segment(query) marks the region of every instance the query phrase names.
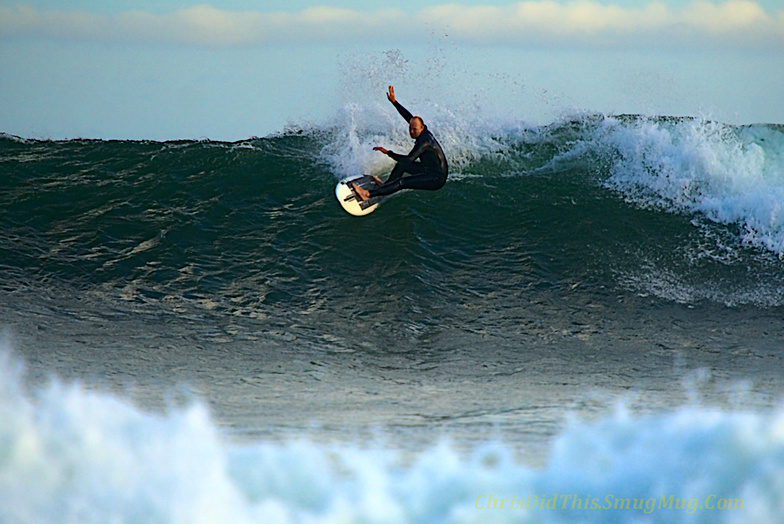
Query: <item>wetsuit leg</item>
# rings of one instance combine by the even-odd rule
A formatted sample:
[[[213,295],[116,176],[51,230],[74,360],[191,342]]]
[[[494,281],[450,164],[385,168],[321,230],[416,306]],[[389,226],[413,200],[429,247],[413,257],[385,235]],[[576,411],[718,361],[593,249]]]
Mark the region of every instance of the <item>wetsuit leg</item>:
[[[416,167],[413,163],[406,163],[409,164],[404,166],[405,162],[397,162],[390,175],[385,183],[396,183],[402,176],[406,172],[413,172],[405,168],[409,166],[411,170],[416,171]]]
[[[396,165],[387,181],[381,187],[370,190],[370,197],[385,196],[404,189],[412,189],[435,190],[440,189],[445,183],[447,177],[440,173],[428,171],[418,163],[401,163]],[[414,176],[402,177],[404,172],[410,173]]]

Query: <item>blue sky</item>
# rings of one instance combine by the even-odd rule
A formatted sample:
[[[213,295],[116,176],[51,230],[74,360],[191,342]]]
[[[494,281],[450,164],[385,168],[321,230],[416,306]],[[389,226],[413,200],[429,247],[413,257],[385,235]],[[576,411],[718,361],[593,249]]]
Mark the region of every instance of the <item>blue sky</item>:
[[[476,120],[492,113],[539,124],[578,111],[706,116],[733,123],[784,122],[784,4],[779,0],[558,0],[437,2],[415,1],[390,2],[293,0],[115,1],[0,0],[0,131],[23,136],[58,138],[207,138],[233,140],[279,132],[287,125],[328,122],[347,104],[373,105],[373,96],[383,102],[383,84],[395,84],[411,100],[461,108],[477,107]]]

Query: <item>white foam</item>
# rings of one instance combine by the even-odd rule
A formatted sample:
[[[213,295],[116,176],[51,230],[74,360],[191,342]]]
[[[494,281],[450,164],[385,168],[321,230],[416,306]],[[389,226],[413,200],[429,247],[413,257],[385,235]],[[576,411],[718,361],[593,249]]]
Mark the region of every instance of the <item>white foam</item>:
[[[622,123],[609,118],[601,139],[616,150],[619,156],[612,167],[607,185],[621,192],[635,202],[691,213],[701,213],[712,221],[724,224],[738,224],[743,242],[772,251],[781,257],[784,253],[784,134],[778,126],[758,125],[740,128],[698,119],[658,120],[641,119]]]
[[[201,403],[160,415],[143,412],[124,399],[56,381],[30,394],[24,391],[19,370],[4,351],[0,360],[0,521],[5,523],[92,522],[262,523],[411,522],[640,522],[778,522],[784,511],[784,413],[741,413],[694,407],[654,416],[636,417],[622,411],[595,423],[574,422],[556,439],[547,466],[538,470],[518,463],[508,445],[488,442],[465,456],[444,443],[407,459],[394,450],[353,445],[327,445],[304,441],[270,442],[240,445],[224,440]],[[699,509],[698,505],[742,501],[742,509]],[[504,509],[486,508],[494,500],[506,499]],[[612,508],[627,499],[639,509]]]

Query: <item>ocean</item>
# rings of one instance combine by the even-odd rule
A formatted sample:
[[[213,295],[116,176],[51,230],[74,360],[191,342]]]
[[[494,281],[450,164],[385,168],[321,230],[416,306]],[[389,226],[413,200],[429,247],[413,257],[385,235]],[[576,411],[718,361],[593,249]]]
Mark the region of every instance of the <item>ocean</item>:
[[[398,118],[370,118],[366,107],[348,106],[328,124],[291,126],[277,134],[235,142],[187,141],[36,140],[0,135],[0,415],[0,521],[4,523],[158,523],[781,522],[784,511],[784,346],[784,125],[731,125],[702,118],[581,114],[538,125],[494,121],[470,122],[444,114],[428,123],[447,153],[452,172],[443,190],[398,192],[367,217],[351,217],[335,202],[334,184],[351,174],[388,174],[392,161],[371,150],[375,144],[406,152],[412,144]]]

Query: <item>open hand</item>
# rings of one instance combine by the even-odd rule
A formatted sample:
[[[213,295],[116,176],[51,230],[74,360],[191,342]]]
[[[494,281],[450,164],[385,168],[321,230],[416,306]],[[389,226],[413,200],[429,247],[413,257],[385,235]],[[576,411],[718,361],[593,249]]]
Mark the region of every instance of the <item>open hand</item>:
[[[389,91],[388,89],[387,97],[390,102],[394,104],[396,101],[395,95],[394,88],[393,86],[389,86]]]
[[[383,153],[384,154],[386,154],[390,151],[382,147],[378,146],[373,148],[374,151],[379,151]]]

